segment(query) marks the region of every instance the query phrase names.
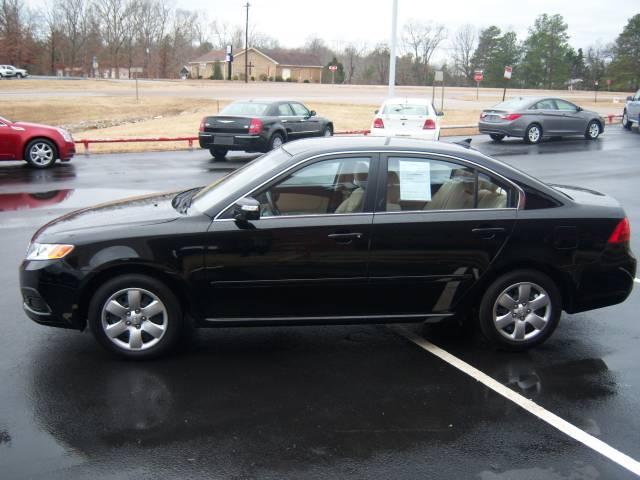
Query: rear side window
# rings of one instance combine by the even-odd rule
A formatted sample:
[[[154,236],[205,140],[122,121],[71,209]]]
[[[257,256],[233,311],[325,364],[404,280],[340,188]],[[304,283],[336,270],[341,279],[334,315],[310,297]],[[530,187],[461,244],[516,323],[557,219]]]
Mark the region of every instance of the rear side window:
[[[525,187],[524,189],[525,193],[525,210],[532,210],[554,208],[560,205],[557,201],[553,199],[548,196],[536,191],[530,189]]]
[[[474,169],[450,162],[412,157],[389,157],[388,164],[386,198],[386,211],[453,210],[484,208],[509,208],[515,205],[515,192],[512,187],[503,182],[483,173],[478,173]]]
[[[293,112],[289,104],[279,104],[277,110],[277,115],[280,116],[293,116]]]
[[[549,99],[545,100],[541,100],[543,101],[538,102],[534,105],[534,109],[539,110],[556,110],[556,104],[553,100]]]

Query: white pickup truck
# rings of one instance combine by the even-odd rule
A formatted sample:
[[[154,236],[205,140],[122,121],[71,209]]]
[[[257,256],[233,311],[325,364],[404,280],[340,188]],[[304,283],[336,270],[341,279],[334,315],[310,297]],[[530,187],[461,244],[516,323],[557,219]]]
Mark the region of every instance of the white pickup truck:
[[[634,96],[628,96],[623,113],[622,124],[626,129],[630,129],[633,125],[640,126],[640,90],[638,90]]]
[[[0,79],[13,77],[18,78],[23,78],[28,76],[27,70],[17,68],[11,65],[0,65]]]

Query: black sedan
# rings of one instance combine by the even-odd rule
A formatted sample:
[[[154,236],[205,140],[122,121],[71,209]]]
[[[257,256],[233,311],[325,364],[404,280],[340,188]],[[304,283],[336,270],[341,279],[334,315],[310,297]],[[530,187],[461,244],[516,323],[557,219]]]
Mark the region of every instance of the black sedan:
[[[309,137],[333,136],[333,124],[330,120],[317,116],[315,111],[309,109],[301,103],[294,101],[250,100],[231,103],[222,109],[218,115],[205,117],[201,121],[199,132],[199,143],[202,148],[209,149],[213,157],[218,160],[223,160],[229,151],[266,152],[279,147],[285,142]]]
[[[166,352],[189,327],[410,322],[454,318],[477,321],[484,335],[497,347],[519,350],[543,343],[557,327],[562,310],[571,313],[613,305],[626,299],[632,289],[637,264],[629,248],[630,227],[622,207],[610,196],[578,187],[547,185],[509,166],[469,148],[446,143],[394,138],[355,137],[299,140],[268,153],[208,187],[130,199],[69,213],[44,226],[34,236],[20,270],[24,308],[28,316],[40,324],[82,330],[88,326],[101,344],[113,352],[131,358],[147,358]]]

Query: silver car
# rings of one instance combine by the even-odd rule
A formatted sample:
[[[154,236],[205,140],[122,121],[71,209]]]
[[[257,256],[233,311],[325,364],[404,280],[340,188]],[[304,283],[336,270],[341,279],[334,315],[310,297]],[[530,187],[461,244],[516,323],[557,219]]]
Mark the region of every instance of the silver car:
[[[525,142],[535,144],[541,142],[544,138],[574,135],[584,135],[586,139],[595,140],[604,130],[605,120],[596,112],[586,110],[565,100],[557,98],[548,98],[518,97],[500,103],[491,108],[482,111],[479,123],[479,131],[490,135],[493,141],[499,142],[508,136],[523,138]]]

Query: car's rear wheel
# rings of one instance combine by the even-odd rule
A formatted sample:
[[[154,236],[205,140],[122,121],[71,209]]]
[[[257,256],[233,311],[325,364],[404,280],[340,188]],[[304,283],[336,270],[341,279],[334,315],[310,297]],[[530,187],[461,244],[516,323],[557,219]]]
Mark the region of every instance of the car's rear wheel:
[[[270,139],[269,142],[269,146],[268,150],[270,151],[274,149],[280,148],[283,144],[284,140],[283,136],[279,133],[274,133]]]
[[[543,133],[541,126],[538,124],[532,124],[527,127],[525,132],[524,139],[525,142],[531,144],[537,144],[541,142]]]
[[[226,159],[226,155],[228,154],[228,149],[222,148],[212,148],[211,147],[210,152],[213,158],[218,161],[222,161]]]
[[[501,134],[490,134],[490,137],[493,141],[497,142],[501,142],[505,137],[505,135]]]
[[[561,312],[561,296],[557,287],[553,280],[543,273],[533,270],[518,270],[503,275],[494,281],[485,292],[480,305],[479,316],[479,323],[481,331],[491,344],[498,348],[513,351],[524,350],[541,344],[552,334],[558,324]]]
[[[57,149],[54,143],[46,139],[37,139],[29,142],[25,150],[25,160],[33,167],[42,169],[51,167],[55,162],[58,155],[57,153]]]
[[[183,313],[177,298],[167,286],[154,278],[143,275],[128,274],[112,278],[98,289],[91,300],[88,312],[88,321],[90,329],[98,342],[109,351],[125,358],[138,359],[148,359],[167,353],[177,342],[183,327]]]
[[[628,115],[626,109],[623,113],[622,120],[622,125],[625,129],[630,130],[632,126],[632,122],[629,121]]]
[[[588,125],[586,130],[585,133],[585,138],[590,140],[594,140],[597,139],[601,132],[601,127],[599,122],[595,120],[592,120]]]

